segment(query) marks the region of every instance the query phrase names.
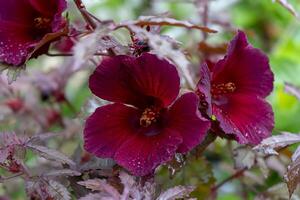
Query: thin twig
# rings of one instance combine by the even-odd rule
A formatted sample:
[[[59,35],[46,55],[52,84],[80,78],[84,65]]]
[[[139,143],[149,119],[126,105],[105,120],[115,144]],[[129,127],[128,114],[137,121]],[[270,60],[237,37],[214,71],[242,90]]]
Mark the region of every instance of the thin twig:
[[[49,53],[49,52],[45,55],[52,57],[61,57],[59,56],[63,57],[74,56],[74,54],[72,53]]]
[[[237,171],[229,177],[222,181],[214,187],[213,186],[212,191],[216,191],[221,187],[227,183],[243,175],[243,174],[247,169],[248,168],[244,168],[242,169],[241,169]]]
[[[21,162],[20,164],[22,168],[22,172],[25,176],[26,174],[26,178],[30,178],[32,175],[30,171],[26,165],[25,166],[24,162]]]
[[[95,20],[100,23],[102,23],[102,21],[94,15],[91,13],[85,10],[84,11],[85,13]]]
[[[217,137],[217,135],[211,132],[209,132],[205,138],[201,143],[201,144],[198,145],[196,149],[196,156],[200,156],[209,145],[214,142]]]
[[[60,57],[58,56],[65,57],[70,57],[75,55],[72,53],[49,53],[49,52],[45,55],[52,57]],[[111,54],[107,53],[95,53],[94,56],[111,56]]]
[[[96,66],[98,66],[98,64],[94,59],[90,59],[91,62]]]
[[[18,177],[23,175],[25,173],[21,172],[19,173],[18,173],[8,177],[1,177],[0,179],[0,183],[3,183],[5,181]]]
[[[246,188],[246,184],[242,181],[240,181],[242,185],[241,198],[244,200],[248,200],[248,194]]]
[[[198,0],[195,2],[198,9],[199,16],[201,17],[203,26],[206,27],[208,23],[209,4],[208,0]],[[205,41],[207,38],[208,35],[205,31],[201,34],[203,34],[203,40]]]
[[[88,24],[90,29],[92,29],[92,30],[96,28],[97,25],[96,24],[93,20],[90,15],[86,14],[89,12],[87,11],[85,6],[81,0],[74,0],[75,3],[77,7],[84,19],[87,23]]]

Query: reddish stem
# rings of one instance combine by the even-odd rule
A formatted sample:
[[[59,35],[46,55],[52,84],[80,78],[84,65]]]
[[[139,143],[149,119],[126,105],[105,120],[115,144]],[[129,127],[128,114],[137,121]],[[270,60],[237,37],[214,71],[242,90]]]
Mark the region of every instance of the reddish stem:
[[[75,3],[77,7],[84,19],[87,23],[88,24],[90,29],[92,30],[96,28],[96,24],[88,13],[88,11],[87,11],[85,6],[81,0],[74,0]]]
[[[21,172],[19,173],[18,173],[8,177],[1,177],[0,179],[0,183],[2,183],[8,180],[21,176],[25,173]]]
[[[216,191],[221,187],[227,183],[243,175],[243,174],[247,169],[248,168],[244,168],[242,169],[241,169],[237,171],[229,177],[222,181],[214,187],[213,186],[212,191]]]
[[[209,132],[205,138],[201,143],[201,144],[198,145],[196,149],[196,155],[197,157],[201,156],[201,155],[210,144],[214,142],[217,137],[217,135],[215,133],[211,132]]]
[[[75,55],[72,53],[48,53],[45,55],[52,57],[60,57],[58,56],[66,57],[70,57]],[[111,54],[109,53],[95,53],[94,56],[111,56]]]
[[[202,18],[202,22],[203,26],[207,26],[208,22],[208,17],[209,7],[208,3],[209,4],[208,0],[198,0],[197,2],[197,6],[199,10],[199,13]],[[204,41],[205,39],[206,41],[208,34],[205,32],[203,32]]]

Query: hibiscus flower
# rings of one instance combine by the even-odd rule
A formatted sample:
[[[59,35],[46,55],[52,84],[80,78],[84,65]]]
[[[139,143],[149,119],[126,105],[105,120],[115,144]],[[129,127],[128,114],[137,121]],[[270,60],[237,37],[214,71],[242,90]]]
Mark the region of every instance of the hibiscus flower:
[[[18,66],[24,64],[29,59],[37,56],[48,50],[50,42],[65,34],[66,30],[65,31],[66,22],[61,13],[66,9],[66,0],[8,0],[10,1],[0,0],[1,5],[0,10],[0,62],[5,63],[3,64]]]
[[[139,57],[134,57],[122,55],[105,59],[97,68],[88,81],[91,90],[96,96],[114,103],[97,108],[95,112],[88,118],[85,125],[84,134],[85,149],[89,152],[101,158],[113,158],[117,163],[125,168],[135,175],[142,176],[152,173],[157,166],[171,159],[176,152],[182,153],[186,153],[202,141],[205,136],[211,122],[202,118],[197,108],[199,103],[198,96],[191,92],[184,94],[176,100],[179,92],[180,81],[176,67],[166,60],[162,60],[152,54],[144,53]]]
[[[252,47],[248,42],[245,34],[240,30],[235,37],[230,43],[225,57],[216,63],[205,62],[201,67],[201,78],[198,84],[198,91],[200,95],[200,109],[205,115],[218,122],[219,126],[226,134],[230,134],[239,142],[245,144],[257,144],[263,139],[271,135],[272,130],[274,126],[274,118],[272,108],[265,99],[273,89],[273,74],[270,68],[267,56],[260,50]]]

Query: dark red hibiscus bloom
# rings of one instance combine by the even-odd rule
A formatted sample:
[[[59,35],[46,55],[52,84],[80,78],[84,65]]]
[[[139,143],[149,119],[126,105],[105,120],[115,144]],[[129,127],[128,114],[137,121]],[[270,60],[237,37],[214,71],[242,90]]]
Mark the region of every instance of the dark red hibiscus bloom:
[[[243,32],[239,31],[228,47],[227,55],[223,59],[218,61],[216,64],[208,63],[203,64],[201,68],[201,78],[198,84],[198,88],[201,101],[200,106],[200,110],[205,113],[210,117],[216,118],[220,128],[227,134],[232,134],[240,143],[253,144],[257,144],[263,139],[270,135],[274,125],[274,120],[272,108],[264,99],[273,89],[273,74],[270,68],[267,56],[257,49],[248,44],[246,36]]]
[[[48,49],[49,45],[49,42],[60,36],[62,33],[66,24],[65,20],[62,17],[62,13],[66,7],[66,0],[0,0],[0,62],[10,65],[20,66],[30,58],[37,56]]]
[[[121,56],[105,59],[90,77],[89,84],[91,90],[94,94],[103,99],[114,102],[115,103],[100,107],[87,119],[84,131],[85,149],[89,152],[99,157],[113,158],[117,163],[127,169],[135,175],[142,176],[152,173],[158,165],[171,159],[176,152],[183,153],[187,152],[201,142],[205,135],[210,124],[208,120],[203,119],[197,109],[199,101],[197,96],[193,93],[187,93],[175,100],[179,92],[180,80],[176,68],[166,60],[161,60],[154,55],[148,53],[144,53],[139,57]]]

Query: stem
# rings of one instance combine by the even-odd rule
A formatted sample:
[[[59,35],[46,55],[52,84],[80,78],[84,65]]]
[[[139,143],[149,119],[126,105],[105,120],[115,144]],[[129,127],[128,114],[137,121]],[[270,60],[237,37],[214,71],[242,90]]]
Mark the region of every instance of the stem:
[[[86,14],[89,12],[87,11],[85,6],[81,0],[74,0],[75,3],[77,7],[84,19],[87,23],[88,24],[90,29],[93,30],[97,27],[96,23],[93,20],[89,14]]]
[[[93,60],[95,59],[90,59],[90,60],[97,68],[98,64],[97,61]]]
[[[222,181],[214,187],[213,186],[212,191],[216,191],[217,190],[224,185],[229,182],[243,175],[243,174],[247,169],[248,168],[245,168],[241,169],[237,171],[229,177]]]
[[[74,56],[74,54],[72,53],[48,53],[45,55],[52,57],[57,57],[62,56],[66,57],[70,56]]]
[[[22,173],[26,175],[27,178],[30,178],[32,176],[30,172],[30,171],[26,165],[22,162],[21,164],[22,168]]]
[[[202,22],[203,26],[207,26],[208,22],[208,15],[209,9],[208,4],[208,0],[198,0],[197,2],[197,6],[199,11],[198,11],[201,18],[202,18]],[[204,39],[203,38],[204,42],[207,38],[208,34],[205,32],[203,32],[203,37]]]
[[[248,194],[246,188],[246,184],[241,181],[240,181],[242,185],[242,189],[241,196],[243,200],[248,200]]]
[[[209,132],[205,138],[202,142],[202,143],[197,146],[196,151],[196,156],[200,156],[209,145],[213,142],[214,142],[217,137],[217,135],[211,132]]]
[[[18,173],[8,177],[1,177],[0,179],[0,183],[3,183],[5,181],[18,177],[23,175],[25,173],[21,172],[19,173]]]
[[[84,12],[93,19],[100,23],[102,23],[102,21],[96,17],[96,16],[85,10]]]
[[[60,57],[58,56],[66,57],[70,57],[75,55],[72,53],[49,53],[49,52],[45,55],[52,57]],[[109,53],[95,53],[94,56],[113,56]]]

